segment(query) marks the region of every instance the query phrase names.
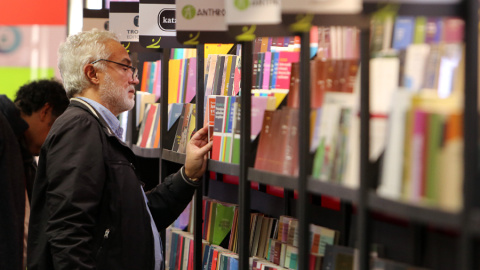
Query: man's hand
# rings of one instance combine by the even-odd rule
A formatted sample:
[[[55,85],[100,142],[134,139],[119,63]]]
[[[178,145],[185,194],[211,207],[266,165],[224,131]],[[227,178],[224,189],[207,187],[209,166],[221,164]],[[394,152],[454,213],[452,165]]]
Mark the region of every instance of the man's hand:
[[[213,143],[212,141],[208,142],[208,125],[202,128],[195,133],[192,137],[187,145],[186,152],[185,171],[186,177],[193,179],[202,177],[206,169],[207,159],[207,155],[208,151],[212,148]]]

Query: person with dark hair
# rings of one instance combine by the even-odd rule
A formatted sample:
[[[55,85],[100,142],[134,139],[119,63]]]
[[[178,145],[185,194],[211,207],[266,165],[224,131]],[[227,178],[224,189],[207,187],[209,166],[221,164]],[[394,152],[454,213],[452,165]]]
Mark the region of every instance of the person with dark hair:
[[[29,207],[36,170],[35,156],[39,155],[40,149],[53,123],[65,110],[69,103],[65,90],[61,83],[54,80],[39,80],[24,85],[17,91],[15,100],[12,102],[6,95],[0,95],[0,221],[0,270],[15,270],[26,269],[26,242],[28,231]]]

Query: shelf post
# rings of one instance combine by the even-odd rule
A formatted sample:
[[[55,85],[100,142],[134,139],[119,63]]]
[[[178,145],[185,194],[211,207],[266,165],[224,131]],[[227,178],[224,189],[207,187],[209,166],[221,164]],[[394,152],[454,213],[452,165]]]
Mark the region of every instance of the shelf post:
[[[251,129],[251,98],[252,76],[252,42],[241,42],[241,58],[241,118],[240,161],[239,184],[239,222],[238,226],[239,242],[239,269],[249,269],[249,250],[250,206],[250,182],[248,179],[248,169],[252,162],[251,151],[251,143],[250,139]]]
[[[168,115],[168,74],[169,70],[168,69],[168,65],[170,58],[170,49],[166,48],[162,49],[161,72],[161,91],[160,106],[161,114],[160,114],[162,118]],[[168,124],[166,121],[161,121],[160,126],[161,124],[161,132],[159,145],[160,149],[159,162],[159,169],[160,183],[166,178],[166,170],[162,168],[164,163],[162,157],[163,150],[165,146],[165,140],[167,132]],[[163,119],[169,119],[167,117]]]
[[[358,224],[357,229],[359,256],[359,270],[369,270],[371,231],[371,226],[370,213],[368,205],[368,196],[372,186],[370,177],[369,146],[369,122],[370,118],[369,99],[369,62],[370,58],[369,51],[369,40],[370,30],[367,28],[362,28],[361,30],[360,45],[361,54],[360,65],[361,69],[360,80],[360,164],[360,181],[358,207]]]
[[[461,229],[460,242],[460,263],[461,269],[473,269],[479,264],[478,259],[475,255],[475,240],[470,228],[472,210],[480,208],[480,201],[478,197],[480,186],[480,182],[478,178],[478,124],[479,122],[478,111],[478,44],[479,18],[478,13],[479,5],[477,0],[464,0],[465,35],[465,65],[464,116],[463,130],[464,136],[464,143],[463,158],[464,162],[463,205],[463,209],[461,215],[461,223],[468,225]]]
[[[200,185],[196,190],[194,196],[194,259],[194,270],[202,270],[202,224],[203,218],[202,214],[203,206],[203,190],[204,183],[209,180],[205,173]],[[196,76],[197,76],[196,89],[196,121],[195,125],[197,130],[203,127],[204,109],[204,44],[198,44],[196,50],[197,71]]]
[[[299,161],[298,191],[299,195],[297,208],[299,223],[298,227],[299,237],[298,250],[299,254],[298,265],[298,269],[303,270],[309,269],[309,256],[310,252],[309,247],[309,202],[307,190],[307,177],[309,173],[307,166],[307,162],[301,162],[309,159],[310,125],[310,39],[310,31],[306,31],[299,33],[301,39],[300,60],[300,87],[299,124],[299,149]]]

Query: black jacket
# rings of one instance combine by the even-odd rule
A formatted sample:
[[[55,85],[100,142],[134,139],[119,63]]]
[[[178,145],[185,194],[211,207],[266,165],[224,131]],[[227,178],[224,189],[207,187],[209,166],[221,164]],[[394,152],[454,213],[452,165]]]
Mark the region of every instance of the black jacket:
[[[49,269],[64,269],[68,270],[81,269],[153,269],[154,260],[153,247],[153,239],[149,217],[141,189],[141,184],[135,172],[135,157],[132,151],[114,135],[96,111],[86,103],[78,99],[72,99],[69,107],[55,122],[41,150],[39,164],[33,192],[28,243],[28,270]],[[191,182],[185,181],[179,172],[167,177],[162,183],[147,193],[150,210],[159,230],[164,229],[176,219],[192,198],[196,186]]]
[[[20,112],[16,107],[13,102],[4,95],[0,95],[0,269],[5,270],[17,270],[22,269],[23,259],[24,222],[25,210],[25,190],[26,186],[30,191],[35,174],[35,168],[32,155],[29,152],[25,144],[24,133],[28,128],[28,124],[20,117]]]

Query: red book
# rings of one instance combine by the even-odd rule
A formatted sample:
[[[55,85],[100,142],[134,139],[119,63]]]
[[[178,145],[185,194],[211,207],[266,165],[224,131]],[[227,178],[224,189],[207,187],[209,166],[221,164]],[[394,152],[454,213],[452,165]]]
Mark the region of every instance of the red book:
[[[215,249],[213,250],[213,254],[212,261],[211,270],[217,270],[218,252],[219,253],[217,249]]]
[[[146,147],[149,135],[150,135],[150,131],[153,125],[153,121],[155,117],[156,110],[156,106],[153,104],[147,104],[146,110],[148,111],[147,118],[146,117],[145,127],[142,136],[142,140],[140,146],[141,147]]]
[[[179,235],[178,238],[179,243],[177,245],[176,261],[176,265],[179,269],[181,266],[182,261],[183,247],[184,237],[181,235]]]
[[[274,111],[265,111],[262,125],[262,129],[260,135],[256,156],[254,168],[261,170],[265,170],[267,157],[268,143],[273,137],[273,131],[271,127],[272,122],[274,113]]]
[[[296,63],[292,63],[291,71],[290,84],[289,91],[287,99],[287,107],[294,108],[299,108],[300,99],[299,95],[300,89],[300,65],[297,61]]]
[[[213,160],[220,160],[221,143],[223,130],[224,130],[225,109],[226,97],[224,96],[217,96],[215,100],[215,114],[213,132],[213,142],[211,158]]]
[[[190,243],[188,265],[188,270],[193,270],[194,268],[194,259],[193,257],[195,248],[194,247],[194,243],[193,239],[189,239]]]
[[[277,76],[275,88],[280,89],[289,89],[291,73],[291,69],[292,63],[300,62],[299,61],[299,52],[281,51],[280,53],[279,51],[279,56],[277,72]]]

